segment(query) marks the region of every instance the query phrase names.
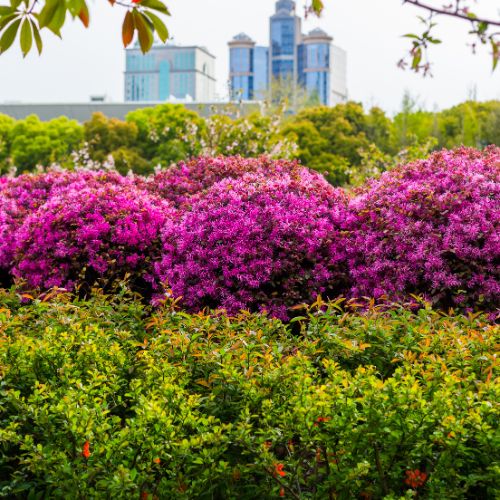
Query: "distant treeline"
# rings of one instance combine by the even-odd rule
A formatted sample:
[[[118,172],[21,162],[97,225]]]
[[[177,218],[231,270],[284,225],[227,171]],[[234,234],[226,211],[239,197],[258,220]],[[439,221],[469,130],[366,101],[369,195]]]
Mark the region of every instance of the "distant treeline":
[[[392,166],[400,161],[421,157],[434,149],[464,145],[482,148],[490,144],[500,145],[500,101],[477,102],[469,101],[439,112],[417,110],[408,97],[403,103],[402,110],[392,118],[377,106],[367,111],[359,103],[351,102],[333,107],[311,107],[303,109],[293,116],[277,113],[266,115],[256,113],[235,119],[223,114],[204,118],[180,105],[167,104],[133,111],[122,121],[97,113],[83,125],[64,116],[44,123],[33,115],[18,121],[0,114],[0,171],[22,173],[57,164],[65,168],[80,166],[113,166],[123,174],[130,170],[143,174],[151,173],[157,166],[165,167],[193,156],[204,155],[240,155],[250,157],[266,154],[274,158],[297,158],[304,164],[325,174],[333,185],[355,184]]]

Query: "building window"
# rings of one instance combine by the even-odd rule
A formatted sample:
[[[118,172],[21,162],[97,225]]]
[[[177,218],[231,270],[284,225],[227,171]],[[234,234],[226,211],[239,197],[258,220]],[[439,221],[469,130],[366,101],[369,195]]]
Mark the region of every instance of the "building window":
[[[230,51],[230,71],[233,73],[252,72],[253,68],[252,59],[252,55],[253,49],[249,48],[232,48]]]
[[[278,19],[280,18],[271,20],[271,36],[272,52],[273,56],[288,55],[293,55],[295,46],[295,18],[283,19]]]

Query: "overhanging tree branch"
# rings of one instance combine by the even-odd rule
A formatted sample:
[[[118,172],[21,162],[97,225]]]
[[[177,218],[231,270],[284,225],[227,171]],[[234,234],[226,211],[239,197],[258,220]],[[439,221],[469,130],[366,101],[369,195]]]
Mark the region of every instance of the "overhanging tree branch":
[[[411,4],[418,7],[426,10],[435,14],[444,15],[465,20],[472,22],[484,23],[493,26],[500,26],[500,20],[494,20],[482,18],[479,17],[474,14],[467,13],[464,9],[460,9],[458,6],[454,9],[438,8],[420,1],[421,0],[403,0],[403,4]]]

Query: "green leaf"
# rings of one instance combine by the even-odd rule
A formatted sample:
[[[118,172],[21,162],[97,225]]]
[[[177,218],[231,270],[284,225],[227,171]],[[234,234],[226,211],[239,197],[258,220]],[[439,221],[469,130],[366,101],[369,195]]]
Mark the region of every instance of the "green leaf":
[[[323,1],[321,0],[312,0],[312,8],[315,13],[319,15],[322,11],[324,7]]]
[[[170,13],[165,4],[159,0],[142,0],[140,4],[140,5],[160,12],[166,15],[170,15]]]
[[[419,49],[415,50],[412,63],[412,69],[417,70],[421,61],[422,57],[422,52],[421,48],[417,48]]]
[[[39,30],[35,23],[35,22],[32,21],[33,36],[34,36],[36,46],[37,46],[38,53],[41,54],[43,46],[42,40],[40,35]]]
[[[4,18],[0,21],[0,32],[8,24],[15,19],[19,17],[19,13],[14,13]]]
[[[9,14],[15,11],[16,10],[11,7],[7,6],[0,6],[0,16],[8,15]]]
[[[0,53],[2,53],[9,49],[14,41],[22,19],[18,19],[8,26],[8,28],[4,32],[0,40]]]
[[[41,29],[49,25],[55,15],[59,5],[59,0],[46,0],[45,4],[38,16],[38,22]]]
[[[406,34],[401,36],[403,36],[403,37],[415,39],[420,40],[420,37],[414,34]]]
[[[24,58],[28,54],[31,49],[33,41],[32,31],[31,26],[30,20],[26,17],[23,22],[21,27],[20,38],[20,44],[22,53]]]
[[[154,40],[152,30],[148,23],[150,22],[145,16],[136,9],[133,9],[132,13],[135,26],[138,32],[139,42],[142,52],[145,53],[149,51],[152,45]]]
[[[163,21],[157,16],[150,12],[146,12],[145,14],[151,21],[158,36],[162,42],[166,42],[169,37],[169,33],[167,28]]]
[[[58,2],[57,8],[50,22],[48,23],[47,28],[55,34],[56,36],[61,37],[60,30],[64,24],[67,10],[66,4],[63,2]]]
[[[491,38],[490,42],[491,42],[492,49],[493,63],[493,71],[495,71],[496,67],[497,67],[500,56],[500,49],[495,39]]]
[[[21,4],[22,0],[10,0],[10,3],[13,10],[17,9],[17,7]]]
[[[74,18],[78,16],[81,10],[83,4],[83,0],[71,0],[67,1],[67,8],[70,13],[72,16]]]

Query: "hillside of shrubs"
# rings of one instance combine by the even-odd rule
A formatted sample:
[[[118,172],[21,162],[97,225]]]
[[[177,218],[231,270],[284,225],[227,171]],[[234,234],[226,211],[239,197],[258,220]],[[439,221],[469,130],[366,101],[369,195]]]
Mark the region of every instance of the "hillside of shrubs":
[[[235,151],[189,150],[191,138],[210,123],[178,135],[163,118],[176,107],[136,111],[140,152],[132,142],[121,151],[150,166],[160,157],[176,163],[141,173],[120,169],[114,159],[93,157],[91,142],[66,165],[49,142],[34,136],[20,151],[36,143],[46,146],[59,164],[43,170],[0,177],[0,496],[7,498],[92,498],[189,499],[193,498],[436,499],[491,499],[500,497],[499,373],[498,364],[500,293],[500,147],[441,149],[416,160],[429,148],[415,141],[408,156],[385,157],[372,143],[364,153],[367,181],[359,171],[345,183],[331,180],[340,170],[311,169],[282,153],[295,139],[255,136],[256,150],[239,152],[238,134],[231,138]],[[101,142],[125,139],[130,122],[113,122],[116,131]],[[216,117],[228,126],[213,129],[206,137],[233,130],[231,117]],[[318,128],[324,110],[304,110]],[[268,117],[257,117],[271,127],[283,126]],[[53,134],[63,150],[68,136]],[[313,139],[300,113],[305,139]],[[204,147],[224,145],[222,139]]]
[[[399,163],[426,157],[433,150],[464,145],[481,149],[488,145],[500,145],[500,101],[481,102],[469,101],[439,112],[424,111],[418,102],[406,94],[400,111],[392,118],[377,106],[365,111],[360,104],[353,102],[333,107],[306,107],[291,116],[284,105],[272,108],[263,108],[261,112],[242,117],[238,106],[230,105],[220,114],[204,118],[180,105],[167,104],[134,111],[128,114],[125,121],[108,118],[98,113],[82,125],[63,117],[43,123],[35,115],[16,121],[4,115],[0,115],[0,172],[27,173],[56,163],[70,170],[76,166],[113,167],[123,174],[131,170],[137,174],[151,174],[156,167],[166,167],[195,156],[240,155],[246,157],[257,157],[262,154],[281,159],[299,159],[303,164],[324,174],[329,182],[336,186],[358,185]]]

